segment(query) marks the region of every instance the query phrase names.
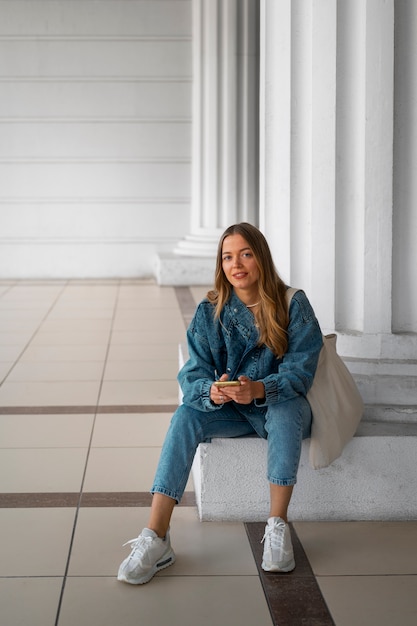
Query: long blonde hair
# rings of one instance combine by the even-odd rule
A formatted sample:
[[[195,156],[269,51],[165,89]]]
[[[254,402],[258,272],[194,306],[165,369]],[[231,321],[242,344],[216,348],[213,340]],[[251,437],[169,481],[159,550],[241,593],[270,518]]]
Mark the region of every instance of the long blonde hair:
[[[273,261],[269,246],[263,234],[251,224],[242,222],[228,227],[221,236],[218,246],[215,274],[214,288],[208,292],[207,297],[210,302],[215,305],[215,318],[218,319],[225,304],[231,295],[232,287],[224,273],[222,265],[222,252],[224,239],[231,235],[240,235],[245,239],[252,251],[259,271],[259,285],[258,285],[260,301],[257,317],[259,328],[259,345],[266,344],[277,357],[282,357],[288,349],[287,329],[289,321],[288,309],[285,296],[286,286],[278,274]]]

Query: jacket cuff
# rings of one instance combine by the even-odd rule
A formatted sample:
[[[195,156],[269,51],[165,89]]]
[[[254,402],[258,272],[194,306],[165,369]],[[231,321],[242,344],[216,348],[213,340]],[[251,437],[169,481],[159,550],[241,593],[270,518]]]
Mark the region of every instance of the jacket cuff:
[[[256,406],[265,406],[270,404],[277,403],[279,399],[279,393],[277,381],[271,378],[266,379],[262,380],[265,390],[265,399],[259,399],[255,400]]]
[[[210,411],[217,408],[220,408],[224,405],[218,405],[212,402],[210,395],[210,391],[212,383],[208,381],[205,381],[202,387],[201,400],[204,410]]]

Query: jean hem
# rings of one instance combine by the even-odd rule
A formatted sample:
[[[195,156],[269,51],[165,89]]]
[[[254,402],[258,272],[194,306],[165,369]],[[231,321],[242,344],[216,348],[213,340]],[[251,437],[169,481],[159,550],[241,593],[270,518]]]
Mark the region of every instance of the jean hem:
[[[155,486],[149,491],[152,495],[156,493],[158,493],[169,497],[172,499],[176,500],[176,501],[178,505],[181,499],[181,496],[167,489],[160,487]]]
[[[275,485],[282,486],[293,486],[297,483],[297,479],[282,479],[284,480],[268,477],[268,482]]]

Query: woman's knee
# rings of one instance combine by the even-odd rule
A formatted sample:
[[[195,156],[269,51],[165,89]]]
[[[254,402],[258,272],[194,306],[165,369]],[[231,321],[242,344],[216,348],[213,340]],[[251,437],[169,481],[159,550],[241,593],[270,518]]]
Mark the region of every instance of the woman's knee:
[[[176,433],[186,434],[187,433],[193,433],[193,435],[199,439],[204,439],[205,426],[206,418],[205,413],[182,404],[177,408],[172,417],[170,426],[170,430]]]
[[[276,429],[294,429],[302,433],[302,437],[306,438],[310,436],[312,416],[310,406],[307,400],[304,396],[298,396],[281,403],[277,403],[268,408],[265,427],[268,433]]]

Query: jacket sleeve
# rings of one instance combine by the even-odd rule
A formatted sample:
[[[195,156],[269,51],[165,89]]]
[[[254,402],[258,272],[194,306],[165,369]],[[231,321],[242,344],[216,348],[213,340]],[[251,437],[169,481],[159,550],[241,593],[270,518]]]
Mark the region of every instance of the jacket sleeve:
[[[279,366],[278,373],[267,376],[262,380],[265,388],[265,399],[256,401],[257,406],[268,405],[272,403],[283,402],[299,395],[306,396],[313,382],[323,341],[320,327],[313,310],[304,292],[298,291],[293,297],[290,307],[290,320],[288,328],[288,349]]]
[[[180,371],[177,378],[183,393],[183,403],[198,410],[205,411],[217,410],[223,406],[212,403],[210,397],[210,389],[216,377],[216,369],[215,360],[206,330],[209,324],[213,329],[212,308],[208,305],[199,304],[193,319],[187,331],[187,341],[189,358]]]

